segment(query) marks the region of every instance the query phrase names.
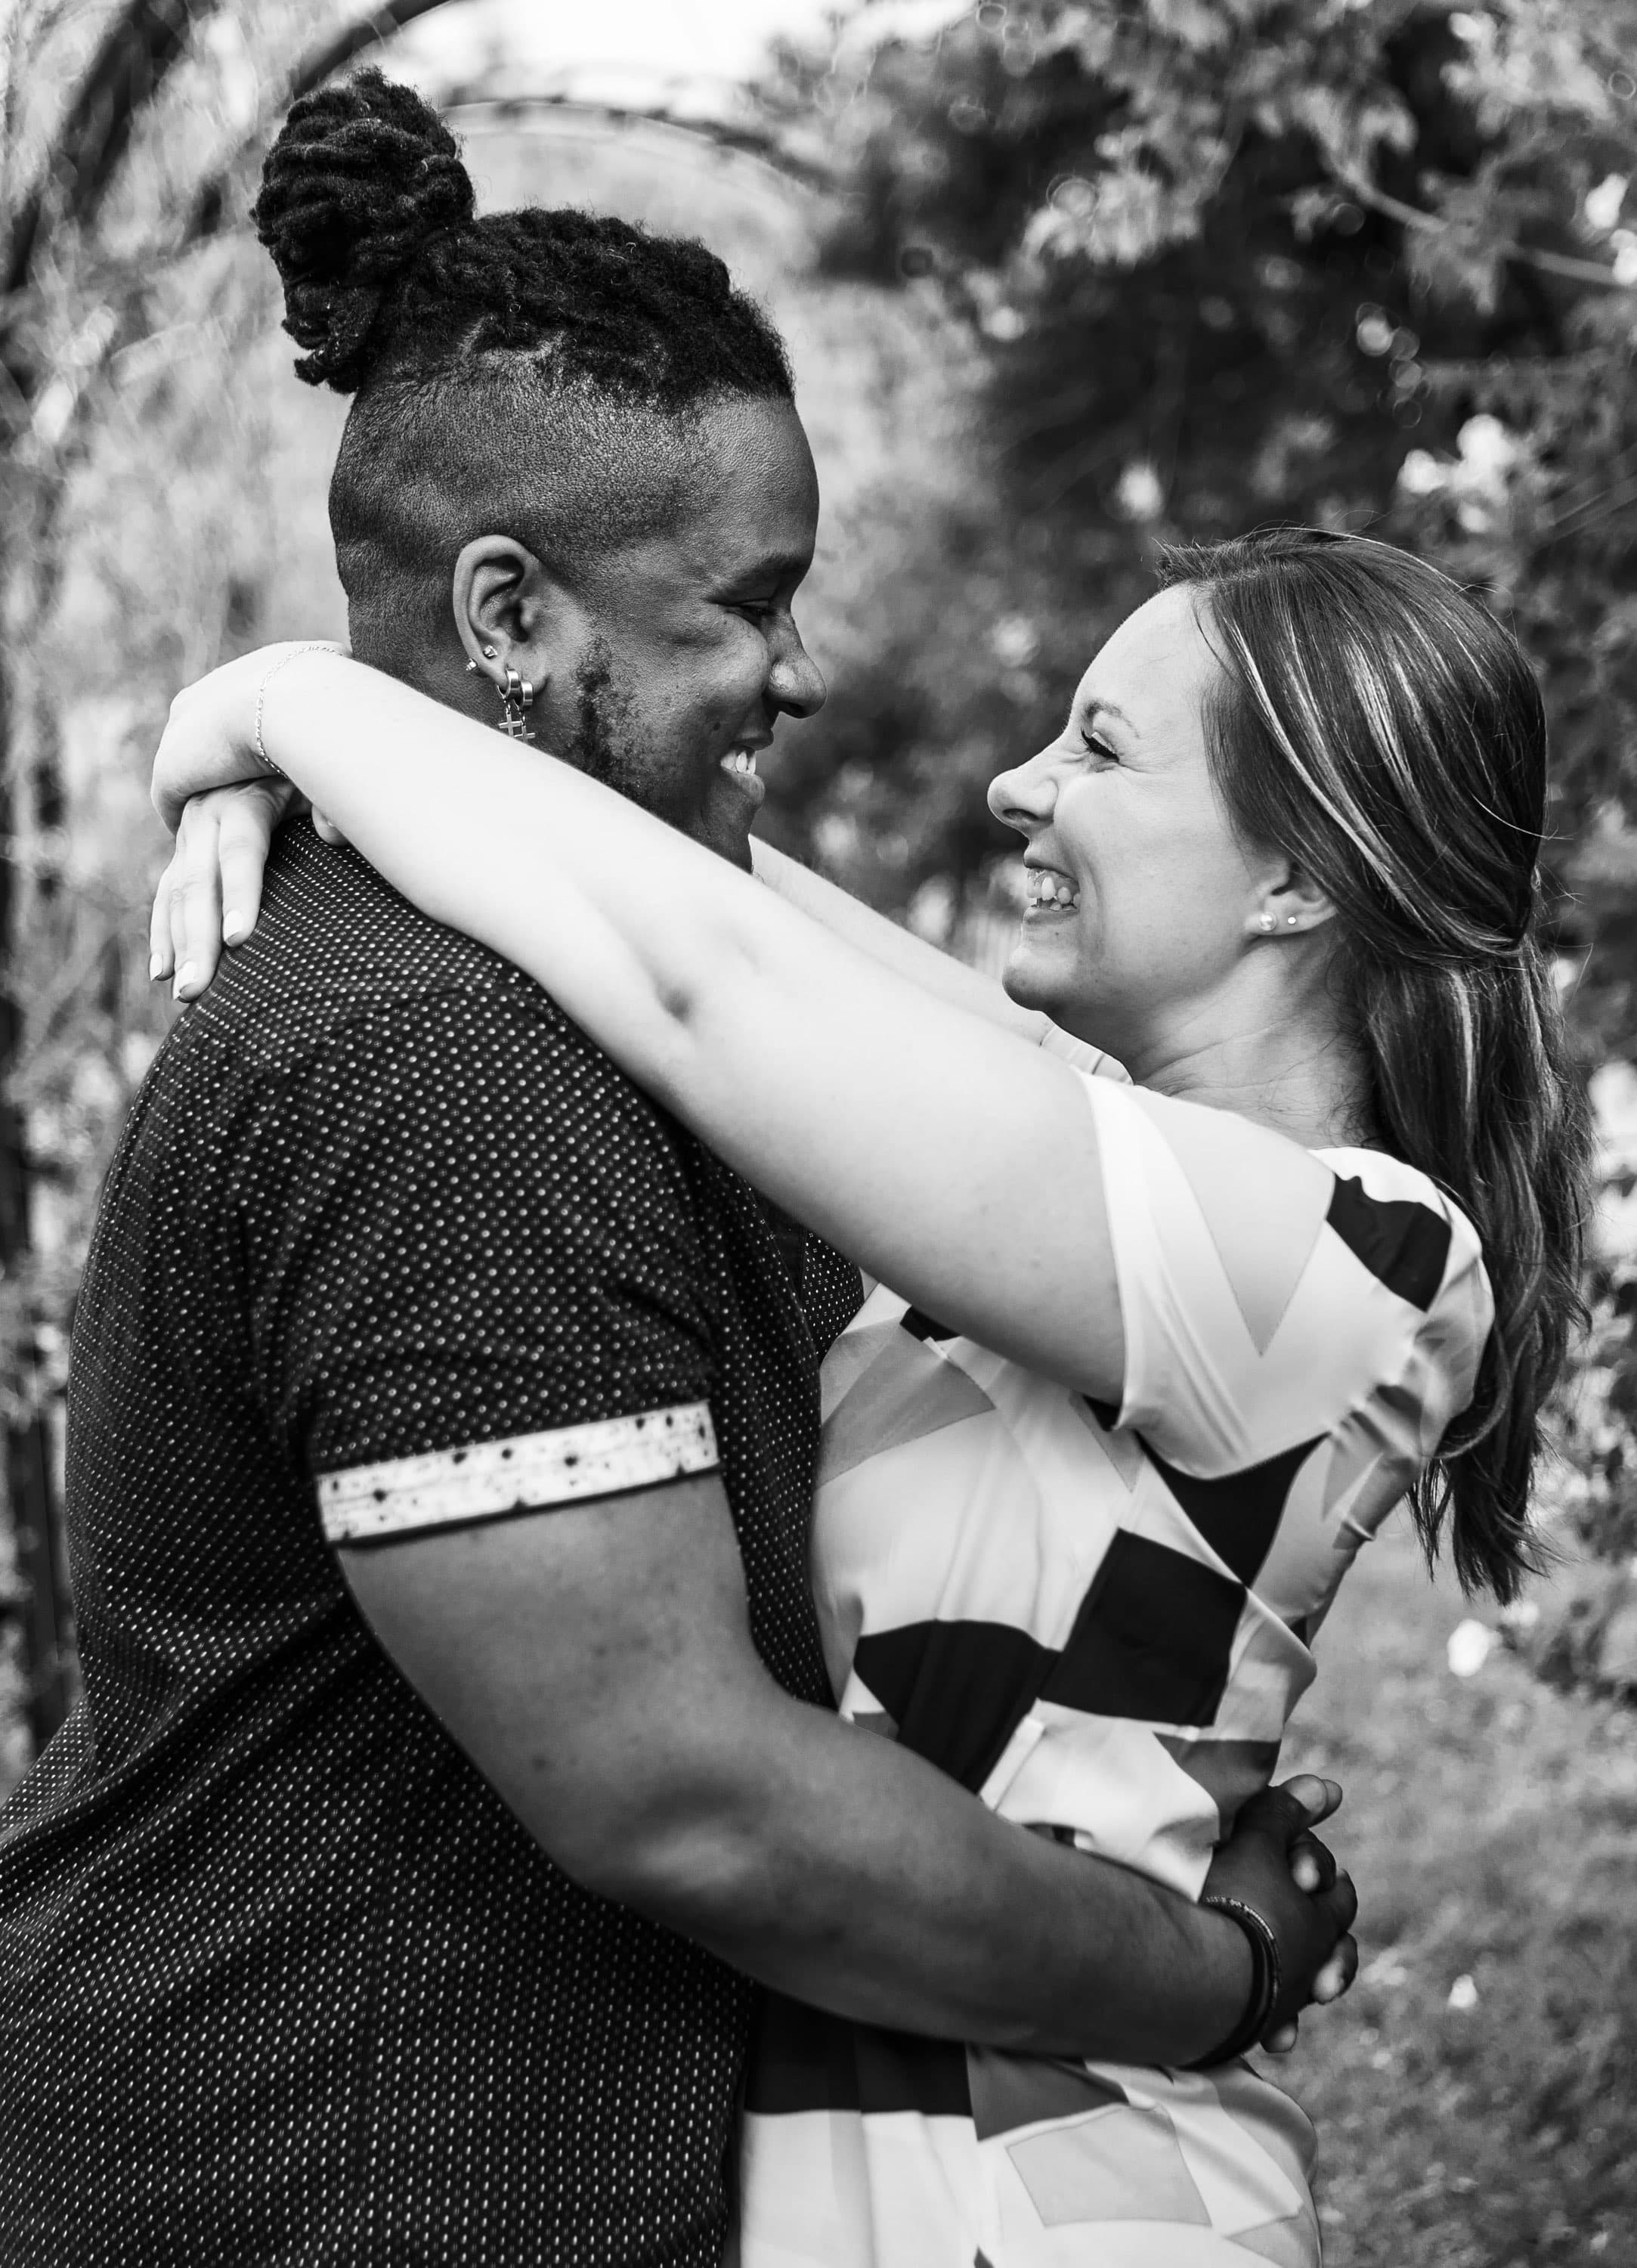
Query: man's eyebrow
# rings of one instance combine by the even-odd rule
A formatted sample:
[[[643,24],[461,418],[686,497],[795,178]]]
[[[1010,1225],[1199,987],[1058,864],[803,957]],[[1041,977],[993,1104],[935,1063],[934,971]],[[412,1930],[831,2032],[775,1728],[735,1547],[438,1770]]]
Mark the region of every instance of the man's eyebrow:
[[[810,571],[812,563],[811,554],[792,551],[770,553],[724,570],[721,578],[724,585],[737,586],[750,583],[778,583],[793,578],[799,580]]]

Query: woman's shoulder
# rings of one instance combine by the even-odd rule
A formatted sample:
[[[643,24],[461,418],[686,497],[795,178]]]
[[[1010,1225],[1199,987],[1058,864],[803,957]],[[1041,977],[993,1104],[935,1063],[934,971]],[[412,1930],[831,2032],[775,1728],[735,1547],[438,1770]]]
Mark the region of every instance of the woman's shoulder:
[[[1419,1291],[1415,1304],[1427,1307],[1442,1288],[1461,1276],[1484,1269],[1482,1242],[1475,1225],[1444,1188],[1429,1174],[1391,1152],[1372,1147],[1334,1147],[1312,1152],[1334,1175],[1335,1187],[1327,1219],[1345,1240],[1363,1241],[1362,1259],[1376,1248],[1391,1247]]]
[[[1494,1310],[1478,1237],[1470,1221],[1429,1174],[1383,1151],[1360,1147],[1315,1149],[1232,1109],[1087,1081],[1097,1088],[1099,1137],[1127,1336],[1127,1420],[1206,1433],[1214,1425],[1247,1454],[1279,1446],[1325,1411],[1335,1417],[1403,1382],[1408,1365],[1465,1375],[1488,1333]]]

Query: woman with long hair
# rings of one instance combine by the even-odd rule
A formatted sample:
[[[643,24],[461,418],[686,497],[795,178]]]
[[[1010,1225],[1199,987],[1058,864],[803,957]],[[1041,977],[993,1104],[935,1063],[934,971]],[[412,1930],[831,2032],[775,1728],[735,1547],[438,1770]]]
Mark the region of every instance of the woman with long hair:
[[[1543,707],[1525,657],[1480,605],[1431,567],[1381,543],[1297,528],[1168,556],[1163,587],[1091,660],[1059,738],[991,786],[990,807],[1024,837],[1029,897],[1000,998],[809,875],[759,855],[757,882],[563,764],[499,737],[335,653],[282,650],[233,663],[178,699],[155,776],[161,808],[276,769],[413,902],[524,967],[645,1088],[773,1199],[858,1260],[875,1288],[827,1360],[813,1577],[838,1705],[856,1723],[914,1746],[1006,1816],[1198,1894],[1215,1841],[1272,1771],[1286,1719],[1313,1674],[1312,1639],[1355,1552],[1406,1497],[1430,1557],[1446,1538],[1463,1580],[1509,1599],[1529,1562],[1529,1482],[1575,1308],[1588,1138],[1535,928],[1547,756]],[[1318,2260],[1309,2131],[1296,2107],[1237,2058],[1204,2073],[1058,2064],[877,2033],[769,2000],[746,2091],[740,2241],[745,2264],[1142,2264]],[[217,861],[238,932],[253,926],[264,841],[216,796],[194,812],[156,912],[156,963],[196,993],[216,964]],[[1018,1005],[1124,1065],[1129,1079],[1089,1071],[1073,1044],[1028,1045]],[[500,642],[471,656],[503,688],[510,659]]]

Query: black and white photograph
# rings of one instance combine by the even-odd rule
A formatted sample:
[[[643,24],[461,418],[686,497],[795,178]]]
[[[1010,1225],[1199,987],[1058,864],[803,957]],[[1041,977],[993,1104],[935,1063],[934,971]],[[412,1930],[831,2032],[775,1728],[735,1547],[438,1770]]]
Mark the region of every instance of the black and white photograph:
[[[0,0],[0,2268],[1637,2268],[1637,0]]]

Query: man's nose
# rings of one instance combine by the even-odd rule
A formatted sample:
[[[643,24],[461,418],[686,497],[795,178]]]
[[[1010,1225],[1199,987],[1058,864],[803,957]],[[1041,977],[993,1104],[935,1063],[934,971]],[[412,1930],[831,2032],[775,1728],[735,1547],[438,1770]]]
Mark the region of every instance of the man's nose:
[[[782,711],[803,718],[815,714],[824,704],[828,692],[824,677],[806,651],[798,630],[792,621],[775,653],[768,680],[768,694]]]
[[[987,799],[992,815],[1026,836],[1047,823],[1052,817],[1055,797],[1055,777],[1049,761],[1049,752],[1043,752],[1025,762],[999,775],[990,783]]]

